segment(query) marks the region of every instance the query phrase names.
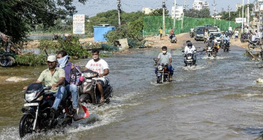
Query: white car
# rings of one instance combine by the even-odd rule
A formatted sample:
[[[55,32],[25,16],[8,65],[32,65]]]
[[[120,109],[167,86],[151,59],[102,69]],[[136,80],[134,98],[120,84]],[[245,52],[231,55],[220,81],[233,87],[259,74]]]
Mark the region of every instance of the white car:
[[[221,37],[222,33],[220,32],[211,32],[209,33],[209,37],[210,37],[214,36],[217,41],[217,42],[219,45],[220,46],[221,41]]]

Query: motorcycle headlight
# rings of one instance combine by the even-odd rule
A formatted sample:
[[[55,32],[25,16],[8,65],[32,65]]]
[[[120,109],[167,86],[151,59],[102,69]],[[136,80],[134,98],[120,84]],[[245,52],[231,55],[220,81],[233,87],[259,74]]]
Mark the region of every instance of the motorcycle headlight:
[[[38,91],[33,91],[31,92],[26,92],[25,95],[25,100],[28,102],[30,102],[35,99],[37,92]]]
[[[158,66],[158,70],[161,70],[159,71],[163,70],[163,67],[162,66]]]
[[[193,57],[189,56],[188,55],[188,59],[191,59]]]

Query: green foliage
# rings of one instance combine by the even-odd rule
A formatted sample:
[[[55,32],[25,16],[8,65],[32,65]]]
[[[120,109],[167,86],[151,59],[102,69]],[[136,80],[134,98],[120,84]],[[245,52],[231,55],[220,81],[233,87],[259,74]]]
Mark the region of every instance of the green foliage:
[[[27,54],[23,55],[17,55],[15,56],[15,60],[18,65],[22,65],[33,66],[46,64],[46,55],[44,54]]]
[[[220,13],[218,14],[222,16],[221,19],[226,20],[235,21],[235,18],[240,17],[241,17],[242,12],[242,8],[238,8],[238,9],[239,10],[230,12],[230,19],[229,17],[229,13],[228,11],[224,11],[224,10]],[[250,15],[250,18],[253,19],[252,15],[253,13],[254,4],[250,4],[248,5],[248,4],[244,6],[245,10],[247,6],[249,6],[249,9],[250,13],[249,11]],[[247,12],[247,10],[244,11]]]
[[[163,16],[163,9],[161,8],[157,9],[154,10],[154,11],[149,14],[149,16]],[[165,9],[165,16],[168,16],[169,10]]]
[[[31,1],[21,0],[0,0],[0,10],[1,8],[0,17],[1,21],[0,22],[0,32],[3,32],[5,34],[13,37],[13,42],[18,42],[24,38],[25,38],[27,33],[28,33],[32,30],[30,29],[34,29],[36,25],[42,24],[44,29],[54,26],[54,22],[58,19],[65,19],[67,15],[72,15],[77,12],[75,7],[73,4],[73,0],[56,0],[58,1],[50,0],[35,0]],[[77,0],[81,3],[83,4],[88,0]]]
[[[188,17],[201,18],[210,18],[210,12],[208,8],[204,8],[206,9],[197,10],[193,9],[186,10],[184,14],[186,14],[184,15]]]
[[[116,30],[108,32],[105,37],[107,38],[107,40],[110,44],[114,44],[115,41],[119,39],[126,38],[133,39],[135,43],[141,44],[137,42],[139,42],[143,40],[143,36],[142,32],[144,27],[143,18],[144,17],[140,17],[140,18],[136,20],[125,25],[122,25],[121,28],[117,28]],[[131,46],[134,47],[136,46]]]
[[[89,22],[86,23],[87,31],[88,32],[92,32],[93,34],[93,26],[96,26],[100,24],[109,24],[116,27],[118,26],[118,11],[116,10],[110,10],[110,11],[98,13],[96,16],[89,18]],[[144,13],[139,11],[137,12],[127,13],[123,11],[122,10],[121,15],[122,19],[121,20],[122,25],[127,24],[136,20],[144,16]]]
[[[46,50],[51,50],[53,53],[60,50],[65,50],[70,56],[74,56],[74,58],[85,57],[87,56],[87,52],[84,47],[80,44],[79,39],[78,37],[70,36],[65,39],[59,39],[58,41],[46,40],[42,40],[40,41],[40,45],[37,47],[42,50],[48,49]]]
[[[59,39],[58,42],[60,45],[60,49],[65,50],[69,55],[74,56],[80,57],[85,56],[87,56],[87,51],[83,49],[79,41],[79,38],[78,37],[70,36],[65,39],[66,40]]]

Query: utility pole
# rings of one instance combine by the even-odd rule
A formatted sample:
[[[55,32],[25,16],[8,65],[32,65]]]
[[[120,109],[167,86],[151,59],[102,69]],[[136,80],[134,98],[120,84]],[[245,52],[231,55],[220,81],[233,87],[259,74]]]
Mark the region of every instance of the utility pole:
[[[229,28],[230,26],[230,10],[231,10],[230,6],[228,6],[229,18]]]
[[[257,31],[260,32],[261,20],[261,5],[258,0],[257,1],[257,6],[259,11],[258,16],[258,21],[259,19],[257,27]]]
[[[249,5],[249,0],[247,0],[247,25],[249,28],[250,20],[249,22],[250,18],[249,20],[250,16]]]
[[[166,8],[165,4],[165,0],[163,0],[162,4],[163,12],[163,38],[165,35],[165,8]]]
[[[215,0],[213,1],[215,2],[211,5],[214,7],[214,27],[216,23],[216,12],[215,5],[216,7]]]
[[[118,24],[120,28],[121,26],[121,7],[120,9],[121,5],[121,0],[117,0],[118,2],[118,6],[117,4],[118,10]]]
[[[241,33],[243,33],[244,21],[244,0],[242,0],[242,24]]]
[[[176,17],[176,0],[174,0],[174,18],[173,29],[175,33],[175,29]]]

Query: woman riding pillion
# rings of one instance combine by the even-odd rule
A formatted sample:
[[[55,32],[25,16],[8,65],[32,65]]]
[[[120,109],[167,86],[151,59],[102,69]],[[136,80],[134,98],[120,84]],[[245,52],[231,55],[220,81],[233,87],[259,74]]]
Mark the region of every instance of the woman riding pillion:
[[[160,64],[166,64],[168,65],[167,68],[168,69],[170,73],[170,77],[169,81],[172,81],[173,72],[174,70],[171,64],[172,62],[172,57],[170,53],[168,51],[167,53],[167,48],[168,47],[164,46],[162,48],[162,53],[159,54],[155,62],[155,66],[160,59]],[[158,69],[156,67],[155,71],[155,74],[157,74]]]

